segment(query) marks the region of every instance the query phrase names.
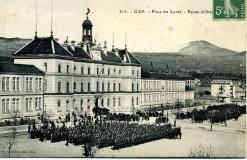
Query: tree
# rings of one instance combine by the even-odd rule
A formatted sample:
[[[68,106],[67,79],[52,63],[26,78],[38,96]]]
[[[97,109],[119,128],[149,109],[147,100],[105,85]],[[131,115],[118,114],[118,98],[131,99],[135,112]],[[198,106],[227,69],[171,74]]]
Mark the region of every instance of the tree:
[[[8,154],[9,159],[11,156],[11,154],[13,147],[17,142],[16,136],[17,134],[16,130],[17,120],[16,118],[20,117],[20,112],[18,111],[9,111],[9,113],[11,120],[11,125],[9,131],[10,132],[5,135],[6,136],[1,137],[1,141],[0,145],[3,153],[5,150]]]

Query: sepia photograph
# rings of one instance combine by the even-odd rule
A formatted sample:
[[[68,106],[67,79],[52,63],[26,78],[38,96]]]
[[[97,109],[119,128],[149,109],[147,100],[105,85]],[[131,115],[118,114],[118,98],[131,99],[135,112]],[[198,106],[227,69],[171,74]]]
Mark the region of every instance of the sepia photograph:
[[[0,158],[246,158],[246,51],[247,47],[246,0],[86,0],[0,0],[0,154]]]

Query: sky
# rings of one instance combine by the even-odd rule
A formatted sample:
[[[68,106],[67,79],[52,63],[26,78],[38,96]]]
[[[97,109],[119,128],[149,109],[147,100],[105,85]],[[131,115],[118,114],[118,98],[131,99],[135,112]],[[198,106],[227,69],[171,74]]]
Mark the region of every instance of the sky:
[[[235,20],[231,21],[215,20],[212,19],[212,14],[187,14],[188,10],[212,10],[212,0],[53,0],[53,35],[62,43],[68,35],[69,40],[81,41],[82,32],[81,25],[86,16],[84,15],[89,7],[91,11],[89,17],[93,24],[93,38],[97,39],[97,43],[103,44],[105,40],[110,48],[112,44],[113,31],[114,33],[114,42],[116,47],[123,48],[125,44],[125,36],[127,33],[127,43],[129,51],[138,52],[170,52],[175,51],[192,41],[203,40],[207,41],[216,45],[222,47],[237,51],[241,51],[245,50],[246,42],[245,38],[246,30],[246,21]],[[35,30],[35,0],[0,0],[0,37],[7,37],[33,38]],[[51,0],[38,0],[38,7],[37,14],[38,36],[49,36],[51,28]],[[186,13],[178,14],[151,14],[147,12],[152,10],[180,10]],[[140,10],[145,10],[145,14],[121,14],[120,10],[134,11],[135,9]]]

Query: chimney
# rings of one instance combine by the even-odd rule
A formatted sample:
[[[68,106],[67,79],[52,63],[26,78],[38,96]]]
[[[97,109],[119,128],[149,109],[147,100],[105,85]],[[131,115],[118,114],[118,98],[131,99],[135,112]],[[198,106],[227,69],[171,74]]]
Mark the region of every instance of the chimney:
[[[71,47],[74,52],[75,50],[75,41],[71,41]]]
[[[107,55],[107,43],[108,42],[104,41],[104,45],[103,50],[104,54]]]

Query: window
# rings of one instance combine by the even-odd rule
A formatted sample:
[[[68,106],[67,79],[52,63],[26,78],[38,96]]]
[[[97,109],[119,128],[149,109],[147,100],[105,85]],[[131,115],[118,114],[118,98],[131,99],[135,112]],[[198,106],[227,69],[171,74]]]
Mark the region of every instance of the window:
[[[32,91],[32,78],[29,78],[29,90]]]
[[[97,68],[97,75],[101,74],[99,72],[99,68]]]
[[[80,104],[81,112],[83,109],[83,99],[81,99]]]
[[[134,70],[132,70],[132,76],[134,76]]]
[[[69,100],[66,100],[66,111],[70,110],[69,109]]]
[[[16,82],[16,77],[13,77],[12,85],[14,92],[16,89],[16,84],[15,86]]]
[[[134,97],[132,97],[132,106],[134,106]]]
[[[61,73],[61,64],[58,64],[58,73]]]
[[[96,82],[96,92],[99,92],[99,82]]]
[[[87,109],[90,109],[90,99],[87,99]]]
[[[119,76],[121,73],[121,69],[119,69]]]
[[[137,77],[139,77],[139,71],[137,69]]]
[[[102,98],[101,101],[101,106],[104,107],[104,98]]]
[[[42,97],[37,98],[39,99],[39,110],[41,110],[42,109],[41,98]]]
[[[45,61],[44,66],[44,70],[47,71],[47,63]]]
[[[108,81],[108,93],[110,90],[110,83]]]
[[[102,92],[104,92],[105,91],[104,86],[104,82],[102,82]]]
[[[88,92],[90,92],[90,82],[88,82]]]
[[[116,83],[113,83],[113,90],[115,93],[116,89]]]
[[[6,84],[5,79],[7,78],[3,77],[2,78],[2,91],[5,91],[6,89]]]
[[[2,112],[3,114],[7,112],[6,105],[6,100],[4,99],[2,99]]]
[[[39,89],[41,92],[42,88],[42,78],[39,78]]]
[[[134,83],[132,83],[132,91],[134,91]]]
[[[32,98],[26,98],[26,110],[27,112],[31,112],[32,110]]]
[[[110,100],[111,99],[107,98],[107,105],[109,108],[110,104]]]
[[[84,74],[84,67],[81,67],[81,74]]]
[[[90,66],[88,69],[88,75],[92,74],[91,73]]]
[[[81,84],[81,92],[84,92],[83,83],[82,81]]]
[[[137,96],[136,101],[136,105],[140,104],[139,103],[139,98]]]
[[[59,100],[57,100],[57,106],[59,110],[61,106],[61,101]]]
[[[6,90],[9,91],[9,89],[10,81],[9,83],[10,78],[8,77],[6,77]]]
[[[39,108],[38,103],[38,98],[36,96],[35,101],[35,110],[38,110],[38,106]]]
[[[61,92],[61,82],[58,82],[58,92]]]
[[[119,83],[119,91],[121,91],[121,83]]]
[[[70,92],[69,87],[69,82],[67,82],[66,85],[66,91],[67,93]]]
[[[69,72],[69,65],[67,65],[67,69],[66,70],[68,74]]]
[[[121,106],[121,98],[119,96],[118,102],[118,106]]]
[[[137,82],[137,91],[139,91],[139,84]]]
[[[113,98],[113,106],[116,106],[116,98]]]
[[[108,75],[110,75],[110,69],[108,69]]]
[[[73,90],[76,91],[76,82],[74,82],[73,86]]]

